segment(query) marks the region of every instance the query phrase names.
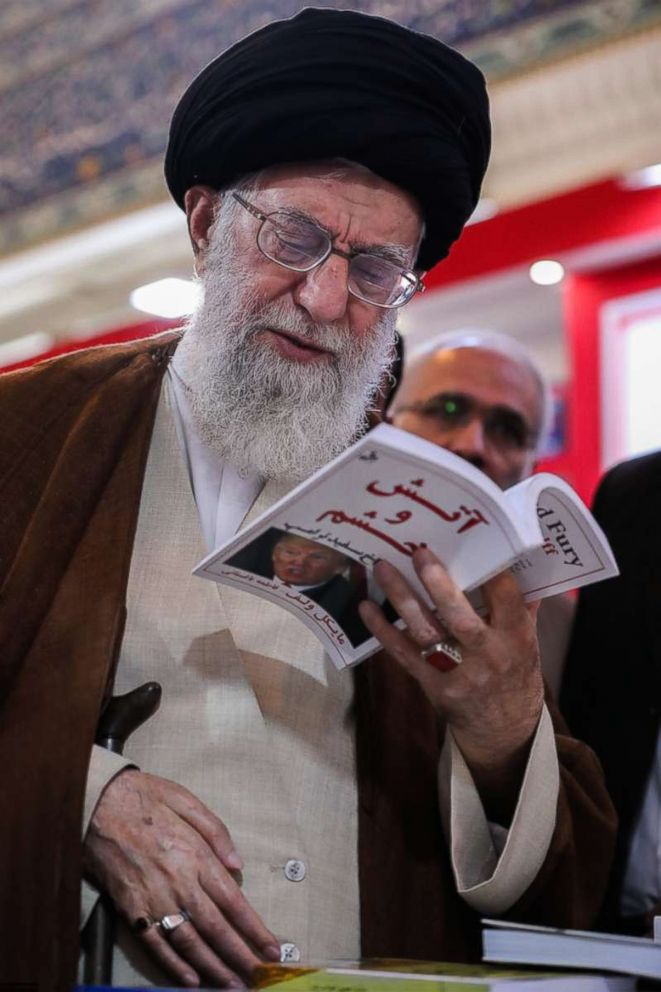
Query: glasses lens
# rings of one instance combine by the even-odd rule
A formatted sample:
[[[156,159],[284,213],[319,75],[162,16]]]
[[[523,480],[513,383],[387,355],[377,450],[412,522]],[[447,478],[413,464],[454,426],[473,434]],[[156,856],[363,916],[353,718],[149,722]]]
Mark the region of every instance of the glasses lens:
[[[475,418],[482,419],[484,432],[491,444],[502,450],[522,450],[533,446],[535,442],[534,434],[529,427],[524,417],[515,410],[505,407],[484,407],[470,396],[462,393],[441,393],[418,405],[417,409],[420,414],[434,418],[442,429],[448,430],[465,426]]]
[[[267,257],[284,266],[299,271],[306,271],[312,268],[329,253],[330,244],[327,234],[314,224],[293,217],[283,212],[270,215],[262,224],[257,239],[259,247]]]
[[[461,394],[441,393],[425,402],[421,407],[421,412],[437,419],[443,427],[450,428],[465,425],[474,413],[474,405],[468,396]]]
[[[417,281],[415,276],[404,271],[398,266],[384,259],[369,254],[360,254],[351,259],[349,271],[349,288],[352,293],[367,302],[384,307],[397,307],[407,302],[416,291]]]
[[[504,408],[495,407],[487,415],[484,422],[485,433],[496,447],[522,450],[529,446],[531,438],[531,433],[523,417],[515,411]]]

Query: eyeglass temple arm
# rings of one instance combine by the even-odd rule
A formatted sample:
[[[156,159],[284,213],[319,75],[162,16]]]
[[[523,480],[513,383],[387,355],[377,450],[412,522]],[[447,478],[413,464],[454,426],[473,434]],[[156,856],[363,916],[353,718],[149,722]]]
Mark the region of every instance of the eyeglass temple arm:
[[[239,194],[233,191],[232,196],[236,200],[256,218],[262,221],[267,220],[267,215],[264,214],[256,208]]]

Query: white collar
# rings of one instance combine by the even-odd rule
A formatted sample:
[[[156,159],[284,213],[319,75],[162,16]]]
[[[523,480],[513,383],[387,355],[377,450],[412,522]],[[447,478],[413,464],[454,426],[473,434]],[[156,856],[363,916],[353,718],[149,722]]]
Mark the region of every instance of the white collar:
[[[187,468],[190,482],[196,503],[203,535],[209,551],[230,539],[239,529],[242,521],[264,484],[263,479],[255,473],[244,477],[229,463],[217,455],[209,445],[200,438],[195,428],[186,387],[175,367],[177,356],[176,352],[168,368],[165,386],[168,392],[178,438]]]

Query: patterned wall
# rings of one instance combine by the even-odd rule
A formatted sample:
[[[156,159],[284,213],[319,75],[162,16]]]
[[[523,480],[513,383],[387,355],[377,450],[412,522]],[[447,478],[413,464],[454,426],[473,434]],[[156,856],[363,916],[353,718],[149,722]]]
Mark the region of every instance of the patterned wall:
[[[79,227],[100,215],[116,213],[163,195],[160,167],[171,109],[186,84],[205,63],[244,34],[276,18],[289,16],[307,4],[296,0],[3,0],[0,10],[0,131],[4,138],[0,154],[0,215],[3,219],[0,252],[9,251],[51,235]],[[434,34],[475,58],[492,81],[599,41],[640,29],[661,18],[659,0],[379,0],[363,0],[352,5],[361,11],[393,17],[416,29]],[[347,0],[330,0],[320,6],[347,7]]]

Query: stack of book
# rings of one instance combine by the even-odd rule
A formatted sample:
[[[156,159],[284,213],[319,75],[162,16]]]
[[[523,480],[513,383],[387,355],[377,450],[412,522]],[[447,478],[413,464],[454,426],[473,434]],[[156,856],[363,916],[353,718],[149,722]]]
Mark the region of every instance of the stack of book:
[[[485,960],[499,962],[569,968],[584,968],[623,973],[661,980],[661,943],[651,939],[598,932],[548,928],[486,919],[483,923],[483,956]]]

